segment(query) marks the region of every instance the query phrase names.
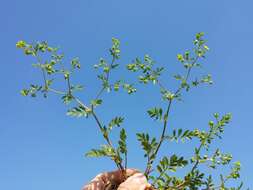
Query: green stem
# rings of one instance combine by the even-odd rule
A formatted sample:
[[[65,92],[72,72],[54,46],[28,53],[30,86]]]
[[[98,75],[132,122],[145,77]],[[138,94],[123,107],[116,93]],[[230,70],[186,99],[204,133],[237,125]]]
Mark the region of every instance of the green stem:
[[[159,143],[154,152],[154,159],[152,161],[148,160],[147,166],[144,173],[147,178],[151,171],[153,162],[154,162],[160,148],[164,140],[165,134],[167,128],[168,118],[171,107],[172,101],[174,99],[170,99],[167,108],[166,112],[164,116],[164,121],[162,133],[160,137]],[[191,71],[193,66],[194,66],[197,61],[199,57],[197,56],[192,63],[192,66],[188,68],[185,79],[186,83],[187,82],[190,76]],[[181,86],[176,90],[175,95],[178,95],[183,88]],[[163,87],[159,82],[160,87],[162,87],[163,89]]]
[[[125,153],[125,171],[127,168],[128,161],[127,158],[127,150]]]
[[[157,181],[165,174],[168,168],[165,168],[163,172],[161,173],[160,174],[152,184],[153,187]]]
[[[148,176],[151,170],[152,166],[153,163],[160,148],[164,139],[165,134],[167,127],[168,117],[169,113],[172,103],[172,99],[170,99],[169,102],[166,112],[165,116],[164,117],[164,121],[163,130],[161,135],[160,138],[158,145],[155,150],[154,153],[155,156],[153,160],[149,163],[148,164],[147,166],[144,174],[146,175],[144,176]]]
[[[48,87],[48,91],[50,91],[57,94],[61,95],[65,95],[66,93],[62,91],[61,91]]]
[[[70,76],[68,76],[67,79],[68,94],[81,106],[87,110],[92,110],[92,115],[94,118],[96,122],[99,127],[100,131],[103,132],[103,127],[101,123],[93,109],[91,109],[87,106],[79,99],[73,95],[71,89]],[[51,88],[48,87],[46,81],[46,74],[44,69],[42,68],[41,67],[44,83],[45,83],[45,87],[47,90],[60,95],[64,95],[67,93],[62,91],[61,91]],[[115,151],[115,147],[114,149],[112,143],[110,140],[108,136],[104,136],[105,139],[108,145],[112,147]],[[119,164],[116,160],[115,162],[117,167],[122,171],[124,171],[124,168],[120,162]],[[41,60],[37,55],[37,59],[40,65],[41,63],[42,65]],[[97,97],[101,95],[104,90],[103,88],[100,93],[99,93]],[[106,78],[107,81],[109,78],[109,73],[108,71]],[[113,64],[115,60],[113,58],[112,64]],[[63,69],[64,71],[64,66]]]
[[[110,75],[110,71],[112,67],[112,66],[114,63],[116,59],[117,58],[113,57],[110,65],[109,66],[109,70],[106,74],[106,82],[108,83]],[[103,93],[106,88],[107,87],[103,86],[98,93],[95,98],[96,99],[98,99]]]

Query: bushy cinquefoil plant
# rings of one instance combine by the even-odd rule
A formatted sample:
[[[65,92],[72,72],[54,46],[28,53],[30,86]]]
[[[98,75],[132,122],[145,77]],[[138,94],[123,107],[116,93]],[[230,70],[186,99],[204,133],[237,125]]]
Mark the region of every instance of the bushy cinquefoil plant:
[[[131,63],[126,65],[126,69],[130,72],[138,73],[137,82],[144,85],[152,82],[160,91],[160,97],[163,101],[163,107],[154,107],[147,110],[147,115],[152,119],[158,121],[161,125],[161,133],[159,137],[155,137],[145,132],[136,134],[143,150],[146,163],[146,167],[143,172],[155,189],[164,190],[187,190],[204,189],[208,190],[221,189],[242,189],[242,182],[236,187],[229,187],[229,181],[240,178],[239,172],[241,167],[240,162],[235,162],[231,164],[232,156],[229,154],[223,153],[217,148],[214,152],[209,148],[214,140],[222,136],[225,126],[231,121],[231,114],[220,115],[216,112],[213,116],[213,120],[209,121],[205,131],[197,129],[191,130],[180,128],[176,129],[168,128],[171,108],[178,101],[182,100],[183,93],[188,91],[192,88],[204,84],[212,84],[211,74],[197,78],[191,76],[193,70],[202,67],[201,60],[205,58],[206,54],[209,49],[203,37],[204,33],[197,33],[193,42],[193,49],[177,55],[178,61],[182,63],[184,70],[184,74],[176,74],[174,77],[179,83],[178,87],[174,90],[166,88],[164,84],[161,82],[160,77],[164,71],[164,67],[157,67],[154,61],[149,55],[145,55],[143,59],[137,58]],[[78,58],[73,58],[69,64],[64,64],[63,58],[63,54],[59,53],[59,49],[49,46],[47,42],[40,42],[29,44],[24,41],[17,42],[16,47],[23,50],[24,54],[30,56],[34,57],[36,61],[33,65],[41,74],[43,79],[42,83],[31,84],[29,88],[24,89],[20,92],[24,96],[36,97],[40,93],[46,98],[50,92],[59,95],[64,104],[74,103],[76,105],[67,111],[67,115],[77,117],[94,118],[100,132],[106,142],[97,149],[93,149],[86,153],[86,156],[93,157],[108,157],[114,162],[116,167],[124,173],[127,166],[127,158],[128,154],[127,143],[127,134],[125,129],[121,128],[118,140],[111,138],[111,133],[115,127],[120,127],[125,118],[118,116],[114,118],[107,124],[103,122],[96,112],[99,107],[103,102],[102,96],[105,92],[124,90],[130,95],[134,94],[137,91],[136,84],[129,83],[125,80],[121,79],[114,81],[111,78],[111,73],[118,70],[120,55],[120,43],[118,39],[112,38],[112,46],[109,50],[111,60],[100,59],[99,63],[93,66],[98,72],[97,78],[101,81],[101,87],[92,100],[83,100],[76,95],[76,91],[80,91],[84,88],[80,85],[71,83],[74,72],[82,68]],[[196,147],[192,147],[193,153],[189,159],[176,154],[157,157],[161,147],[165,141],[188,142],[196,138],[199,142]],[[212,180],[217,176],[207,175],[203,166],[214,169],[218,169],[218,165],[231,165],[231,173],[224,174],[220,173],[220,180]],[[60,87],[53,82],[55,77],[61,77],[66,84],[65,90],[59,89]],[[179,168],[185,168],[185,174],[176,175]]]

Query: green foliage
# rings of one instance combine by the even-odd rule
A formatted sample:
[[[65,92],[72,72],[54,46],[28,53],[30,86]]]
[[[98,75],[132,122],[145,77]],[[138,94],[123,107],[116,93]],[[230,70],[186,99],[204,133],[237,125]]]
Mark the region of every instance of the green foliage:
[[[109,124],[108,127],[110,130],[115,126],[120,127],[124,120],[124,118],[122,117],[116,117],[112,119]]]
[[[89,115],[90,113],[91,115],[91,110],[89,109],[87,109],[81,106],[77,107],[75,107],[67,111],[67,115],[75,117],[88,117]]]
[[[113,58],[118,59],[120,58],[120,41],[118,39],[114,38],[112,38],[112,42],[113,44],[111,48],[110,47],[110,52]]]
[[[177,168],[180,167],[185,167],[188,163],[189,162],[182,157],[177,158],[179,157],[175,154],[170,157],[163,157],[162,159],[157,166],[157,169],[160,174],[161,174],[169,170],[169,171],[176,172]]]
[[[71,60],[71,65],[73,69],[77,69],[75,68],[80,69],[81,67],[81,65],[78,58],[75,58]]]
[[[31,84],[29,89],[25,89],[21,90],[21,95],[26,96],[30,95],[32,97],[36,97],[38,92],[42,91],[42,86]]]
[[[96,107],[102,104],[102,99],[96,99],[91,101],[91,105],[94,107]]]
[[[145,55],[144,57],[144,61],[142,61],[138,58],[135,59],[135,61],[133,61],[133,63],[127,65],[127,69],[132,72],[141,71],[142,74],[138,77],[140,83],[146,84],[149,82],[153,82],[155,85],[158,81],[158,78],[161,74],[164,69],[165,68],[161,67],[153,68],[153,67],[155,63],[152,58],[148,55]]]
[[[85,156],[90,157],[102,157],[107,156],[113,158],[116,156],[115,150],[110,146],[108,145],[101,145],[101,149],[93,149],[86,153]]]
[[[147,111],[150,117],[156,119],[154,120],[159,120],[157,119],[161,120],[163,115],[163,111],[162,108],[154,108],[150,109]]]
[[[231,120],[231,113],[221,116],[217,113],[214,114],[214,119],[209,121],[206,130],[177,128],[173,129],[168,127],[171,116],[170,111],[172,106],[178,101],[182,100],[184,92],[188,92],[193,87],[197,87],[201,84],[214,84],[210,74],[192,77],[192,70],[203,66],[203,62],[209,49],[204,39],[204,33],[196,33],[192,50],[188,50],[177,55],[177,60],[183,67],[184,73],[175,73],[174,78],[179,83],[177,89],[169,89],[162,83],[162,75],[165,71],[165,68],[156,66],[156,62],[148,55],[145,55],[143,59],[137,58],[126,66],[127,70],[137,74],[137,80],[140,85],[145,85],[151,83],[158,86],[161,96],[159,100],[163,100],[163,104],[162,108],[155,105],[146,111],[150,118],[157,121],[162,125],[161,133],[159,137],[153,137],[149,134],[144,132],[137,133],[137,138],[144,152],[144,156],[146,159],[146,166],[144,173],[153,185],[155,189],[162,190],[195,190],[199,189],[212,190],[218,189],[223,190],[238,190],[242,188],[242,182],[236,187],[230,187],[227,185],[230,180],[236,180],[240,178],[240,172],[241,166],[240,162],[235,162],[231,169],[230,173],[226,174],[221,169],[220,181],[214,180],[212,175],[207,175],[203,169],[206,167],[214,170],[218,170],[222,167],[230,167],[232,159],[232,154],[224,153],[219,148],[213,149],[210,148],[215,140],[221,139],[225,129]],[[104,100],[102,96],[105,92],[118,91],[122,89],[129,94],[133,94],[137,91],[136,84],[132,83],[128,83],[125,79],[116,79],[114,82],[111,78],[112,72],[120,68],[120,41],[113,37],[111,49],[109,49],[110,61],[102,58],[94,66],[98,73],[97,77],[101,84],[97,94],[92,99],[83,101],[76,95],[76,91],[83,91],[83,86],[79,84],[72,84],[72,79],[75,72],[82,68],[79,58],[73,58],[69,64],[64,64],[64,55],[60,53],[58,48],[49,46],[47,42],[38,42],[34,44],[29,44],[24,41],[17,42],[16,47],[22,50],[25,55],[34,57],[36,61],[33,66],[40,71],[43,77],[43,82],[40,84],[32,84],[27,88],[21,90],[21,95],[26,96],[36,97],[39,92],[46,98],[50,92],[60,96],[65,105],[74,104],[72,108],[68,109],[67,115],[75,117],[92,117],[95,121],[106,143],[98,149],[92,149],[85,155],[89,157],[108,157],[114,162],[117,168],[123,171],[127,168],[127,158],[128,154],[126,129],[121,128],[119,134],[119,138],[115,147],[115,139],[111,139],[111,133],[118,130],[113,130],[113,128],[122,126],[124,119],[123,117],[115,117],[110,120],[109,124],[104,124],[96,112],[100,107]],[[172,143],[177,142],[191,143],[192,141],[196,143],[192,144],[193,150],[192,156],[188,158],[175,154],[165,156],[159,154],[161,146],[166,142]],[[57,84],[54,84],[54,79],[60,76],[67,86],[62,90],[57,89]],[[183,174],[177,175],[178,168],[182,170]],[[159,157],[161,161],[157,161]]]
[[[118,143],[119,143],[119,148],[121,153],[127,153],[127,149],[126,140],[127,137],[126,132],[124,128],[122,128],[120,132],[120,139]]]
[[[150,139],[149,134],[140,133],[136,133],[138,141],[140,141],[141,144],[143,149],[145,152],[144,157],[148,157],[148,158],[152,159],[154,155],[153,156],[154,152],[154,149],[157,147],[158,143],[156,142],[156,138],[154,138]]]
[[[71,94],[67,94],[63,96],[62,97],[63,103],[66,104],[72,103],[70,102],[74,99],[73,98]]]

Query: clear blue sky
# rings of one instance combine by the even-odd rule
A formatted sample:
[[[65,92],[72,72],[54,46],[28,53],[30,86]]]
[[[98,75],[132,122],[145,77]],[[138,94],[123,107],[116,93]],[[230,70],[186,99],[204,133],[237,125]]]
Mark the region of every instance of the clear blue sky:
[[[80,189],[82,185],[99,172],[113,169],[114,165],[110,160],[104,159],[100,160],[84,158],[84,153],[103,142],[102,138],[98,135],[94,120],[73,119],[65,116],[66,108],[56,96],[50,96],[46,101],[42,98],[34,99],[21,97],[18,91],[33,81],[40,81],[41,77],[30,65],[31,59],[23,56],[21,52],[15,48],[15,44],[20,38],[29,42],[47,40],[50,44],[61,47],[66,56],[66,61],[75,56],[79,56],[84,69],[78,75],[76,80],[81,80],[86,87],[86,91],[81,95],[84,100],[92,96],[98,87],[92,67],[99,59],[107,54],[106,50],[110,47],[112,36],[121,39],[122,53],[121,65],[128,63],[136,56],[142,56],[146,53],[150,54],[158,63],[166,67],[166,75],[163,80],[167,82],[167,86],[173,86],[171,75],[182,70],[176,60],[176,54],[190,48],[195,33],[201,31],[205,32],[211,49],[203,72],[212,73],[215,84],[209,88],[201,87],[185,95],[184,102],[173,107],[171,122],[172,127],[194,128],[199,127],[204,129],[213,112],[233,112],[233,121],[227,128],[222,142],[217,144],[223,151],[233,153],[234,161],[240,160],[243,166],[242,177],[247,188],[253,186],[253,170],[252,127],[253,105],[252,72],[253,68],[252,59],[253,29],[252,24],[253,14],[252,10],[253,4],[252,0],[214,0],[210,1],[196,0],[157,1],[139,0],[118,1],[114,0],[101,1],[95,0],[77,0],[73,1],[51,0],[38,1],[26,0],[1,0],[0,14],[1,68],[0,82],[1,86],[0,111],[0,189],[11,190],[43,190],[58,189],[63,190]],[[156,105],[157,93],[151,93],[155,88],[151,87],[144,89],[140,89],[137,95],[129,98],[121,92],[118,96],[112,95],[114,102],[106,95],[106,100],[99,113],[106,121],[116,115],[129,115],[124,126],[128,130],[130,154],[129,162],[131,167],[143,168],[142,151],[136,146],[135,133],[146,130],[151,131],[154,135],[158,135],[161,129],[147,118],[144,109]],[[175,145],[166,144],[162,149],[162,153],[177,151],[183,152],[188,150],[183,146],[179,146],[179,151]],[[141,93],[145,93],[145,99],[141,97]]]

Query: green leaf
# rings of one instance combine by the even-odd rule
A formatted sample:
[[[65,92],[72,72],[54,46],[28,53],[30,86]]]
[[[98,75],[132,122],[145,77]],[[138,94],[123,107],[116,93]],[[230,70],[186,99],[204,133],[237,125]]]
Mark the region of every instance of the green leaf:
[[[64,78],[65,80],[69,79],[70,73],[69,71],[64,71]],[[49,74],[50,74],[50,73],[49,72]]]
[[[126,140],[127,137],[126,132],[124,128],[122,128],[120,132],[120,138],[119,143],[118,141],[120,151],[122,154],[127,153],[127,149]]]
[[[196,34],[196,38],[197,40],[201,40],[201,36],[202,38],[204,36],[204,32],[200,32]]]
[[[107,73],[110,71],[110,67],[109,66],[105,66],[103,69],[104,72]]]
[[[42,92],[43,92],[42,87],[42,86],[31,84],[29,89],[24,89],[20,91],[20,92],[22,96],[26,96],[30,95],[31,97],[35,97],[37,96],[37,92],[41,91]]]
[[[69,95],[71,94],[67,94],[63,96],[62,95],[62,99],[64,104],[68,104],[73,100],[73,96]]]
[[[123,86],[123,88],[128,92],[126,93],[131,94],[137,91],[136,87],[135,89],[134,86],[131,84],[124,83]]]
[[[233,178],[231,179],[236,179],[240,178],[241,163],[238,161],[236,162],[234,162],[234,164],[231,170],[232,170],[230,174],[226,177],[228,179]]]
[[[120,65],[118,64],[113,64],[112,66],[111,64],[111,69],[114,69],[118,67]]]
[[[73,69],[77,68],[80,69],[81,68],[81,64],[80,63],[79,58],[75,58],[71,60],[71,65]]]
[[[209,75],[205,76],[201,79],[201,83],[213,84],[213,83],[210,73]]]
[[[24,96],[28,96],[29,94],[29,90],[28,89],[24,89],[20,91],[21,95]]]
[[[71,88],[71,90],[76,91],[80,91],[84,89],[83,85],[72,85]]]
[[[67,111],[67,115],[75,117],[88,117],[91,112],[91,110],[89,109],[87,109],[81,106],[77,107],[75,107]]]
[[[122,81],[119,81],[115,82],[113,87],[114,91],[118,91],[120,87],[120,82]]]
[[[106,61],[102,58],[101,57],[99,63],[94,65],[94,68],[97,69],[101,67],[105,67],[107,65]]]
[[[53,81],[53,79],[49,80],[46,80],[46,86],[48,87],[52,85]]]
[[[157,119],[161,120],[162,119],[162,115],[163,111],[162,108],[158,108],[154,107],[156,108],[152,108],[147,111],[147,112],[151,118],[154,118],[155,120],[159,120]]]
[[[182,54],[178,54],[177,57],[178,61],[183,62],[184,62],[184,58]]]
[[[92,100],[91,103],[92,106],[96,107],[102,104],[102,99],[94,99],[96,100]]]
[[[113,130],[111,129],[115,126],[120,127],[124,120],[124,118],[122,117],[116,117],[112,119],[109,124],[108,127],[109,130]]]
[[[113,160],[114,158],[116,155],[116,154],[113,148],[109,145],[101,145],[101,148],[99,149],[93,149],[85,154],[85,156],[90,157],[102,157],[104,156],[111,157]]]
[[[174,78],[177,80],[182,80],[183,78],[181,75],[177,74],[178,75],[174,75]]]
[[[175,94],[167,90],[163,89],[161,89],[161,92],[163,100],[172,100],[177,96]]]
[[[25,49],[24,50],[25,55],[31,55],[35,53],[30,49],[27,48]]]
[[[22,40],[20,42],[19,40],[16,44],[17,49],[18,48],[22,48],[26,47],[26,42]]]
[[[120,55],[120,51],[119,46],[120,48],[120,41],[117,39],[116,38],[112,38],[112,42],[113,44],[111,48],[110,47],[110,52],[114,59],[119,59]]]
[[[105,153],[102,151],[98,149],[93,149],[91,150],[84,155],[87,157],[101,157],[105,156]]]
[[[150,139],[149,134],[142,133],[138,133],[136,134],[137,136],[137,140],[141,142],[142,147],[145,152],[144,158],[145,157],[150,157],[150,159],[154,159],[155,158],[155,154],[154,156],[153,152],[157,146],[159,144],[157,143],[155,138]]]
[[[136,72],[138,69],[137,64],[133,63],[132,64],[128,64],[127,67],[128,70],[131,71]]]
[[[206,51],[210,50],[208,46],[206,45],[202,46],[204,47],[204,49],[208,50]]]
[[[43,67],[47,73],[49,75],[50,75],[56,72],[56,70],[55,70],[53,65],[49,63],[47,63],[43,65]]]

